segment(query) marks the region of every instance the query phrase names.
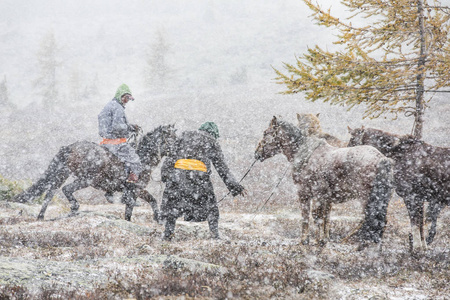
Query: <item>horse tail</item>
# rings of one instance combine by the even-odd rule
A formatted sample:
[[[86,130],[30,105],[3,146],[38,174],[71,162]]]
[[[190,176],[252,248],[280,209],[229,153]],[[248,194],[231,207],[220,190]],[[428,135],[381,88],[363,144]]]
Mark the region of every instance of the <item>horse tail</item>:
[[[62,186],[69,176],[70,172],[67,166],[67,159],[70,152],[70,147],[63,146],[52,160],[50,164],[42,177],[35,183],[29,188],[15,197],[12,201],[24,203],[31,201],[40,196],[47,191],[53,190],[58,188]]]
[[[393,189],[393,164],[391,160],[387,158],[383,158],[379,163],[377,167],[377,171],[369,198],[368,202],[365,208],[365,218],[362,226],[359,231],[358,236],[365,241],[372,241],[376,243],[380,242],[386,225],[388,203],[392,195]]]

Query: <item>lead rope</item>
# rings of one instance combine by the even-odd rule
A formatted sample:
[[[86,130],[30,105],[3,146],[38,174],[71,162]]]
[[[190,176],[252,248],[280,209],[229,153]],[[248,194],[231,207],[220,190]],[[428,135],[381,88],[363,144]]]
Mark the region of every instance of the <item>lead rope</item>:
[[[281,183],[286,174],[289,169],[290,165],[288,165],[285,170],[283,174],[279,180],[276,186],[273,188],[271,193],[267,199],[260,208],[257,208],[253,213],[253,217],[251,221],[253,221],[255,219],[256,215],[256,213],[264,208],[264,207],[268,202],[273,195],[275,191]]]
[[[239,182],[239,185],[243,180],[248,174],[254,165],[257,161],[257,159],[255,159],[248,169],[246,173],[243,176]],[[224,200],[231,192],[230,190],[229,192],[220,199],[217,203],[217,204]]]

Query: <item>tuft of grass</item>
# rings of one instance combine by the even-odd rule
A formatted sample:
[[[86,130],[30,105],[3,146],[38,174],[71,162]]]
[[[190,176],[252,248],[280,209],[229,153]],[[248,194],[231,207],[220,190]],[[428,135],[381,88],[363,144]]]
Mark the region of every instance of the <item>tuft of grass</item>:
[[[8,201],[12,200],[12,198],[22,192],[26,187],[31,185],[29,182],[17,181],[10,180],[6,178],[0,174],[0,201]]]

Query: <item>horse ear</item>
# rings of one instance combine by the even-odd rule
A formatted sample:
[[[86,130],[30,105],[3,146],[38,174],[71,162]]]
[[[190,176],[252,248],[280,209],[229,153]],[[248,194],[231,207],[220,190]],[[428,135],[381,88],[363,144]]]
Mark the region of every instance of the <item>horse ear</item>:
[[[277,117],[275,116],[274,115],[272,121],[271,119],[271,124],[270,125],[272,126],[276,126],[278,123]]]
[[[352,133],[353,129],[351,127],[347,126],[348,132],[351,133]]]
[[[316,116],[318,118],[320,114],[321,113],[317,113]]]

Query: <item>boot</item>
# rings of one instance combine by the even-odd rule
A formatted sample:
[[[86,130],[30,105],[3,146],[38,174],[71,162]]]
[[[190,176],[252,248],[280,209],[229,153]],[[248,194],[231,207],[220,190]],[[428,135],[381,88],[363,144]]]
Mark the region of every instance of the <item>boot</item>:
[[[130,173],[128,177],[127,182],[133,183],[137,183],[138,179],[139,179],[137,175],[131,172]]]

